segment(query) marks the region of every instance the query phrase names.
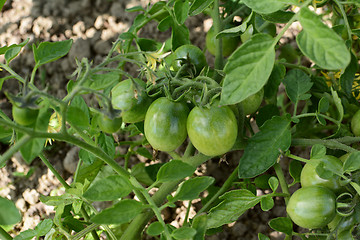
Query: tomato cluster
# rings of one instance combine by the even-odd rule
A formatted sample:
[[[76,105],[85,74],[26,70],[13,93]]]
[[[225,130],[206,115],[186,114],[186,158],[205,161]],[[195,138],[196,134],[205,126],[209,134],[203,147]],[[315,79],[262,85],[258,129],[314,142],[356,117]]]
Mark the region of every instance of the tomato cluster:
[[[340,159],[330,155],[326,155],[321,157],[310,159],[304,166],[301,172],[300,181],[302,187],[292,194],[288,202],[286,209],[289,216],[298,226],[311,229],[321,228],[327,226],[331,229],[338,229],[338,234],[340,234],[339,227],[338,227],[341,217],[337,213],[336,209],[337,209],[336,197],[344,192],[345,188],[341,185],[339,176],[333,174],[325,178],[325,175],[320,176],[318,172],[322,172],[321,168],[324,169],[330,170],[332,173],[338,171],[342,168],[342,163]]]

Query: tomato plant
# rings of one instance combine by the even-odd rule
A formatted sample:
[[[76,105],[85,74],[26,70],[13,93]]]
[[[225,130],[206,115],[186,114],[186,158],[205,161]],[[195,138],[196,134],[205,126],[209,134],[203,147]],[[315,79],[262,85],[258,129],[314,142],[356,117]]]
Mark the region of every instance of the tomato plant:
[[[145,82],[136,78],[132,80],[130,79],[123,80],[114,87],[112,88],[111,92],[112,96],[111,100],[113,105],[115,109],[118,109],[122,111],[121,115],[123,122],[128,123],[134,123],[139,122],[144,120],[147,108],[151,105],[151,99],[147,95],[145,91]]]
[[[316,171],[316,169],[321,163],[324,164],[324,168],[329,167],[334,169],[341,170],[342,166],[341,162],[338,158],[329,155],[325,155],[319,159],[311,159],[306,163],[301,172],[301,180],[300,180],[302,187],[315,186],[322,186],[330,189],[334,191],[334,192],[338,192],[342,190],[342,187],[340,183],[340,177],[335,175],[327,179],[321,178]]]
[[[146,113],[144,124],[145,135],[147,139],[153,148],[158,150],[165,151],[172,151],[179,147],[183,143],[187,136],[186,126],[186,122],[189,110],[186,104],[181,102],[175,102],[163,97],[159,98],[152,103]]]
[[[200,72],[207,64],[205,56],[201,49],[193,45],[183,45],[178,48],[174,52],[172,57],[173,61],[172,66],[176,72],[177,71],[185,64],[189,64],[191,68],[191,66],[195,67],[196,73],[199,74]]]
[[[301,227],[305,228],[314,229],[323,227],[330,223],[334,218],[336,214],[335,194],[330,190],[324,187],[314,186],[309,187],[305,187],[298,190],[291,196],[287,205],[286,210],[293,222]]]
[[[106,133],[113,133],[117,132],[120,128],[122,123],[122,119],[119,117],[111,118],[104,114],[102,114],[98,119],[98,123],[100,130]]]
[[[12,114],[13,118],[18,124],[26,126],[33,124],[36,121],[39,111],[38,109],[34,109],[26,107],[19,107],[15,105],[13,105],[12,110]]]
[[[193,108],[190,113],[187,120],[187,129],[190,140],[197,150],[202,153],[209,156],[215,156],[223,154],[229,151],[234,145],[237,135],[237,122],[233,112],[228,106],[218,106],[218,102],[214,102],[208,110],[206,107],[201,108],[197,107]]]
[[[356,136],[360,136],[360,110],[358,110],[353,116],[351,120],[351,129],[354,135]]]
[[[260,91],[248,97],[240,103],[242,104],[244,114],[247,115],[255,113],[257,109],[258,109],[262,102],[264,94],[264,90],[262,88]]]
[[[230,55],[237,47],[239,44],[240,39],[237,37],[233,37],[225,36],[223,37],[222,38],[222,52],[224,57],[226,57]],[[215,34],[214,27],[211,27],[207,33],[206,38],[206,47],[209,52],[213,55],[215,55],[216,48],[215,45],[215,40],[216,35]]]

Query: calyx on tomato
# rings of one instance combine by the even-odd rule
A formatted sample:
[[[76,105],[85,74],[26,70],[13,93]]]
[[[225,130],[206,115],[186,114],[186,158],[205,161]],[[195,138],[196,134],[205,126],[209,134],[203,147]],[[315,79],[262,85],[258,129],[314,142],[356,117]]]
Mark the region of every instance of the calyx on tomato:
[[[208,108],[194,107],[189,114],[187,122],[187,129],[190,140],[197,150],[205,155],[212,156],[222,155],[230,150],[233,146],[236,140],[238,131],[237,120],[232,110],[227,106],[219,106],[217,100]]]
[[[198,75],[201,71],[207,64],[205,56],[201,49],[196,46],[188,44],[181,46],[177,48],[173,54],[172,59],[173,59],[172,66],[175,71],[179,70],[183,64],[189,63],[193,65],[195,67],[196,71],[196,75]]]
[[[179,147],[183,143],[187,136],[186,126],[186,122],[189,111],[187,105],[183,102],[175,102],[168,99],[164,97],[160,97],[151,104],[146,113],[144,124],[144,130],[146,138],[150,144],[153,148],[162,151],[172,151]]]
[[[134,123],[139,122],[144,120],[146,112],[151,103],[151,99],[147,95],[145,89],[145,82],[139,79],[132,79],[136,82],[134,84],[131,79],[126,79],[117,84],[111,91],[112,98],[111,102],[114,108],[114,109],[118,109],[122,111],[121,115],[123,122],[128,123]]]

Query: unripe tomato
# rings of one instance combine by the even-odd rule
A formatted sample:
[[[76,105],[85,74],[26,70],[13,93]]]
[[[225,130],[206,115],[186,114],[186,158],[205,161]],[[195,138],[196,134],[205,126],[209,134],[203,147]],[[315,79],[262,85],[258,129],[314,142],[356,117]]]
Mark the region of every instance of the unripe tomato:
[[[254,94],[248,97],[239,104],[242,104],[243,110],[244,115],[247,115],[255,113],[257,109],[258,109],[262,102],[264,94],[264,89],[262,88],[261,90]]]
[[[14,121],[21,125],[26,126],[33,124],[36,121],[39,111],[38,109],[34,109],[25,107],[24,108],[13,105],[12,110],[12,114]]]
[[[134,123],[139,122],[144,120],[146,112],[151,103],[151,99],[147,95],[145,91],[145,82],[139,79],[134,79],[134,80],[140,88],[137,92],[133,83],[131,79],[126,79],[117,84],[111,91],[112,95],[112,99],[111,101],[114,108],[122,110],[121,114],[123,122],[128,123]]]
[[[325,226],[333,220],[336,215],[336,205],[335,194],[330,190],[324,187],[316,186],[311,186],[298,189],[290,198],[286,208],[288,214],[294,223],[301,227],[306,228],[313,229],[320,228]]]
[[[98,119],[98,124],[102,132],[109,133],[109,134],[117,132],[120,128],[122,123],[122,119],[120,118],[110,118],[104,114],[102,114]]]
[[[182,60],[180,59],[186,59],[188,58],[193,65],[194,65],[196,69],[196,73],[199,74],[201,71],[207,64],[205,56],[201,49],[193,45],[187,44],[188,45],[183,45],[177,48],[174,53],[172,57],[173,61],[172,65],[175,71],[179,70],[182,64]]]
[[[222,38],[222,48],[223,56],[226,57],[232,54],[232,53],[237,47],[240,41],[239,37],[233,37],[225,36],[223,37]],[[213,55],[217,54],[216,53],[216,46],[215,48],[216,37],[214,29],[214,27],[211,27],[207,33],[206,38],[206,46],[208,51]]]
[[[229,151],[233,146],[236,140],[238,129],[236,117],[230,107],[226,106],[219,106],[217,101],[209,108],[204,108],[196,107],[192,109],[188,117],[187,124],[188,135],[192,143],[197,150],[205,155],[211,156],[215,156],[223,154]]]
[[[186,104],[181,102],[174,102],[164,97],[161,97],[153,102],[148,109],[146,113],[144,124],[144,130],[146,138],[153,148],[162,151],[172,151],[179,147],[183,143],[187,136],[186,126],[186,122],[189,110]]]
[[[304,166],[302,170],[300,180],[302,187],[315,186],[313,185],[322,186],[328,188],[337,193],[341,191],[342,187],[340,184],[340,177],[336,175],[335,175],[329,179],[324,179],[319,176],[316,171],[316,167],[322,162],[326,165],[328,164],[340,170],[342,168],[342,164],[340,160],[334,156],[326,155],[320,159],[310,159]]]
[[[351,123],[351,129],[354,135],[356,136],[360,136],[360,110],[358,110],[354,115],[352,118]]]

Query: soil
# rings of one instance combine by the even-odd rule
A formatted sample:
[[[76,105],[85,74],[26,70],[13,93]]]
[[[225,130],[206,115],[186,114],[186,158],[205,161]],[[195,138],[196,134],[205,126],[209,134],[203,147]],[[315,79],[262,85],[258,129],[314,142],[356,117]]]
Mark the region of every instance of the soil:
[[[31,45],[44,41],[59,41],[72,38],[74,42],[70,52],[67,56],[40,69],[37,77],[39,85],[46,85],[49,89],[50,93],[58,97],[65,96],[68,77],[75,69],[75,59],[88,58],[96,63],[100,62],[111,48],[111,43],[117,39],[118,35],[128,29],[137,13],[129,13],[124,10],[137,5],[145,7],[150,2],[143,0],[115,1],[106,0],[8,0],[0,14],[0,46],[17,44],[29,38],[29,42],[19,57],[12,61],[11,67],[22,76],[29,77],[34,65],[34,60],[31,49]],[[23,161],[20,154],[15,154],[4,168],[0,169],[0,196],[12,200],[21,212],[23,217],[21,223],[17,224],[12,232],[13,237],[23,230],[32,229],[43,219],[53,217],[54,213],[53,208],[45,205],[39,201],[40,195],[58,194],[65,191],[59,182],[40,160],[36,159],[29,165]],[[257,239],[257,232],[264,233],[274,239],[283,239],[283,235],[270,229],[267,223],[269,219],[280,216],[285,216],[284,204],[282,199],[277,199],[274,209],[268,212],[262,212],[259,206],[245,213],[237,222],[224,227],[224,231],[206,238],[210,240],[223,239],[244,239],[248,240]],[[77,163],[77,149],[60,142],[56,142],[49,146],[46,155],[57,171],[65,178],[67,182],[71,184],[74,168]],[[216,178],[217,184],[221,185],[236,166],[240,157],[240,153],[234,153],[227,156],[227,162],[216,159],[209,160],[199,171]],[[209,17],[201,15],[189,19],[186,23],[191,31],[191,42],[203,49],[205,44],[205,35],[211,24]],[[15,93],[19,90],[16,81],[6,81],[0,94],[0,109],[10,116],[11,105],[6,99],[4,91]],[[141,36],[155,39],[159,41],[164,41],[170,36],[170,32],[158,32],[156,23],[151,23],[139,32]],[[167,221],[177,227],[181,226],[186,210],[185,206],[180,206],[176,211],[167,209],[163,213]],[[211,65],[214,61],[212,56],[206,52],[207,60]],[[7,145],[0,145],[0,153],[6,150]],[[142,159],[133,159],[133,165]],[[30,171],[34,172],[29,176],[25,175]],[[0,55],[0,61],[4,61],[4,57]],[[0,77],[4,76],[5,72],[0,72]],[[191,209],[190,218],[195,210]]]

